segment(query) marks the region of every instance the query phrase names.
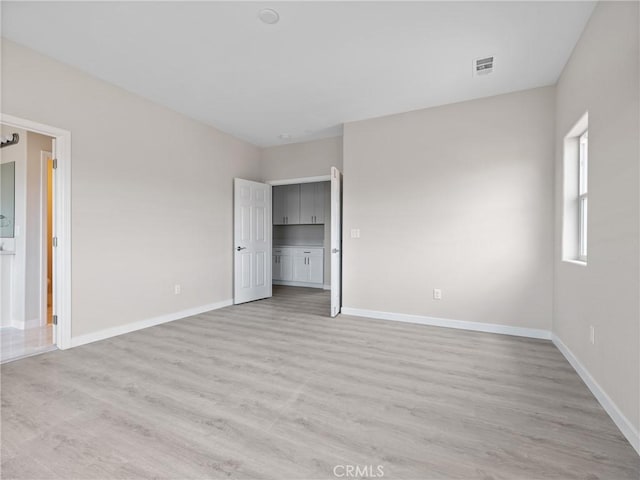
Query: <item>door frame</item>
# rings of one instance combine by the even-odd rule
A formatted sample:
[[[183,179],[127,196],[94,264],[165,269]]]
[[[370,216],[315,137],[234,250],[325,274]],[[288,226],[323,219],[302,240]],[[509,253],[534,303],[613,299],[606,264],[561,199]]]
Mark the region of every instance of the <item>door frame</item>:
[[[275,186],[309,183],[324,182],[331,182],[331,173],[325,175],[283,179],[269,180],[265,181],[265,183]],[[330,290],[330,288],[328,289],[326,283],[322,286],[324,290]],[[327,225],[326,220],[326,213],[325,216],[325,225]],[[325,251],[325,256],[327,253]]]
[[[54,177],[54,209],[55,231],[57,239],[56,256],[56,261],[54,265],[54,300],[55,310],[58,320],[54,342],[59,349],[66,349],[71,347],[72,306],[71,301],[71,131],[6,114],[0,112],[0,122],[5,125],[22,129],[55,138],[55,149],[52,154],[57,161],[56,173]]]
[[[265,183],[275,186],[286,185],[307,183],[311,183],[329,181],[331,180],[331,175],[314,176],[310,177],[295,178],[265,181]]]

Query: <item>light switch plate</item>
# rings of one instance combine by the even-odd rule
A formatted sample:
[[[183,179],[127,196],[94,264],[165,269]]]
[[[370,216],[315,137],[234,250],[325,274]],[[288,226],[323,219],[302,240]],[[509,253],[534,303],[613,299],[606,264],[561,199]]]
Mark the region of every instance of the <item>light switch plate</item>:
[[[351,229],[351,238],[360,238],[360,229]]]

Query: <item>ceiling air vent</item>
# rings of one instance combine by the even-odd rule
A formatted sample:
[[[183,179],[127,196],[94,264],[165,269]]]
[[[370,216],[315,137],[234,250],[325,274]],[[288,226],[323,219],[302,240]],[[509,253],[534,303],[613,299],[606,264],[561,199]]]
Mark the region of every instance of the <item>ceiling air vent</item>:
[[[493,72],[494,64],[494,58],[492,55],[491,57],[487,57],[474,60],[473,64],[474,68],[474,75],[477,76],[486,75]]]

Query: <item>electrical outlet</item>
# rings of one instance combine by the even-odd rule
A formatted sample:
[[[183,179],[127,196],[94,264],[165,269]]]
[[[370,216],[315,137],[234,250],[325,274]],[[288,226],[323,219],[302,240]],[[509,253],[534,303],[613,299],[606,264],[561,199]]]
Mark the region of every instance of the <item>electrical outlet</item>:
[[[177,295],[181,294],[181,285],[179,284],[175,284],[174,287],[174,294]]]
[[[437,300],[441,300],[442,298],[442,290],[440,289],[434,288],[433,291],[433,299]]]
[[[595,328],[594,326],[590,326],[590,342],[593,346],[595,343]]]

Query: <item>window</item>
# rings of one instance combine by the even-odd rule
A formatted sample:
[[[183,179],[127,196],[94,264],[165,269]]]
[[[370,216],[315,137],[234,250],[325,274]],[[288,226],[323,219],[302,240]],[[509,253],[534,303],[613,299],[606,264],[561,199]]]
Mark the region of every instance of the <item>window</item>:
[[[584,262],[587,260],[587,230],[588,208],[588,131],[586,131],[579,137],[578,162],[578,223],[579,227],[578,236],[578,259]]]
[[[585,113],[570,130],[564,139],[563,160],[563,206],[562,229],[562,257],[563,261],[586,266],[587,259],[588,209],[588,113]]]

